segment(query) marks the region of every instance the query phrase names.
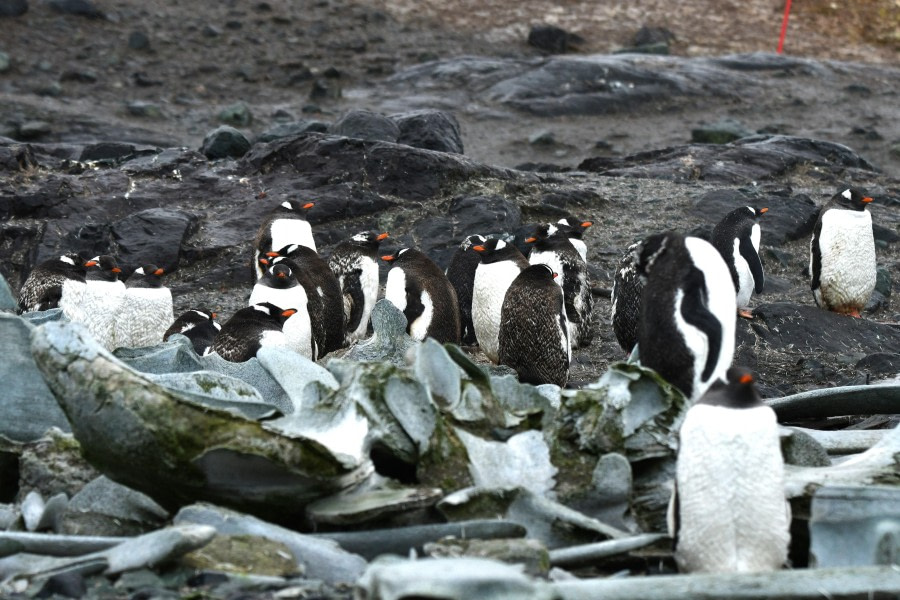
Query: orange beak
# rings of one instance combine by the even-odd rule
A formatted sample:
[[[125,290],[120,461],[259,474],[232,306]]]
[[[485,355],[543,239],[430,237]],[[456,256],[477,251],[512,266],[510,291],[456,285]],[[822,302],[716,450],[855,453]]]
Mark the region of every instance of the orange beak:
[[[389,262],[395,260],[395,257],[391,255],[385,255],[381,257],[382,259],[383,260]]]
[[[293,309],[289,309],[282,311],[281,315],[285,317],[289,317],[291,316],[297,312],[297,310]]]
[[[98,262],[96,261],[91,260],[84,263],[84,267],[93,267],[98,265]]]
[[[154,275],[161,276],[164,274],[164,270],[163,268],[159,268],[153,272]]]
[[[873,198],[871,197],[866,197],[862,198],[862,200],[863,203],[869,203],[873,201]]]
[[[483,252],[487,249],[482,245],[475,245],[477,246],[473,246],[472,249],[478,252]]]
[[[281,278],[285,278],[286,276],[287,275],[283,272],[280,272],[276,274],[276,277]]]
[[[537,238],[532,236],[533,237],[526,238],[524,241],[527,243],[533,243],[537,241]]]
[[[265,256],[272,258],[274,258],[280,256],[279,253],[275,252],[269,252],[265,253]]]
[[[121,273],[121,269],[117,267],[115,267],[111,269],[111,272],[116,273]]]
[[[268,265],[269,263],[268,259],[264,258],[260,258],[259,261],[260,264],[264,265]]]
[[[389,233],[385,232],[380,234],[376,237],[376,239],[377,241],[381,241],[389,237]]]
[[[557,272],[553,272],[553,277],[554,279],[558,278],[558,274]]]
[[[302,208],[307,210],[312,208],[314,205],[315,204],[311,202],[307,202],[309,203],[304,204]]]
[[[753,382],[753,376],[749,374],[745,374],[740,377],[739,382],[743,384],[747,384]]]
[[[590,227],[594,224],[590,221],[585,221],[581,223],[581,227],[586,229]]]
[[[758,210],[760,214],[765,214],[770,209],[766,208],[762,208]]]
[[[218,314],[214,312],[210,314],[212,319],[216,319],[218,315],[216,315]]]

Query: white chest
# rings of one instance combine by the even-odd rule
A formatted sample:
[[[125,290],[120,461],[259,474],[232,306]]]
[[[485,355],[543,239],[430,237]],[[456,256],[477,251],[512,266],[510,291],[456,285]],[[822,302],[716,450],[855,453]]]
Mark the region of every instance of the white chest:
[[[309,222],[302,219],[276,219],[271,224],[270,229],[272,237],[272,245],[271,250],[276,251],[289,245],[294,244],[301,245],[316,250],[316,247]]]
[[[510,285],[520,272],[519,267],[510,261],[503,261],[489,264],[482,263],[476,268],[473,286],[472,311],[473,327],[479,346],[489,359],[496,363],[499,359],[499,331],[503,301]]]

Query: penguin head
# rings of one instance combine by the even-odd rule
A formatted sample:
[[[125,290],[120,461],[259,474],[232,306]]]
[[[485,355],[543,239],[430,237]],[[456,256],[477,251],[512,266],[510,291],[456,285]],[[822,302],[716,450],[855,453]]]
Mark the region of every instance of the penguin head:
[[[581,220],[574,217],[568,217],[558,220],[557,225],[565,226],[560,229],[563,229],[568,237],[577,239],[581,239],[588,228],[592,226],[594,222],[587,220]]]
[[[391,254],[382,255],[381,259],[396,266],[401,259],[407,259],[411,258],[415,255],[416,251],[410,248],[402,248],[398,250]]]
[[[377,249],[383,240],[389,237],[389,233],[386,232],[380,233],[373,231],[366,231],[355,234],[350,238],[350,242],[355,245],[367,249]]]
[[[217,313],[201,308],[195,308],[189,310],[184,316],[188,318],[193,322],[214,321],[217,317]]]
[[[752,212],[753,219],[758,220],[763,215],[769,211],[768,207],[758,208],[748,206],[747,208]]]
[[[546,282],[555,283],[555,281],[558,277],[558,273],[554,272],[550,266],[542,263],[538,263],[528,267],[521,272],[521,276],[536,282]]]
[[[557,232],[559,228],[555,225],[546,223],[537,226],[531,236],[525,239],[525,242],[531,244],[541,242],[546,240]]]
[[[84,267],[89,268],[88,273],[92,279],[97,279],[111,281],[117,281],[121,272],[116,260],[112,255],[100,255],[89,260],[84,263]]]
[[[633,263],[642,281],[646,283],[647,278],[652,271],[659,258],[662,256],[674,246],[680,238],[679,234],[672,232],[664,232],[651,235],[644,239],[634,248]]]
[[[309,210],[314,207],[315,203],[313,202],[296,199],[291,199],[282,202],[276,210],[277,213],[281,214],[294,216],[299,218],[306,219]]]
[[[128,279],[127,282],[130,286],[140,281],[140,287],[150,287],[155,288],[162,287],[162,277],[165,273],[164,269],[160,268],[153,264],[147,264],[136,269]]]
[[[293,308],[282,308],[270,303],[266,302],[252,305],[250,308],[260,317],[267,320],[272,320],[281,325],[291,316],[297,312],[297,310]]]
[[[87,269],[85,265],[87,261],[80,254],[69,252],[58,257],[57,261],[57,265],[60,270],[83,279]]]
[[[521,261],[525,260],[523,256],[516,246],[502,239],[496,238],[485,239],[484,243],[472,246],[472,248],[479,256],[481,263],[490,264],[506,260]]]
[[[460,243],[459,248],[461,251],[466,252],[471,250],[474,251],[474,246],[481,245],[487,241],[485,236],[478,234],[474,234],[468,236]]]
[[[313,249],[306,246],[295,244],[290,244],[275,251],[266,252],[264,255],[270,259],[270,264],[273,264],[275,258],[284,258],[298,261],[305,256],[318,256],[318,253]]]
[[[752,408],[764,405],[755,386],[755,378],[750,370],[739,366],[733,366],[728,369],[725,376],[725,381],[720,380],[714,383],[702,397],[698,400],[698,404],[705,404],[737,409]]]
[[[839,207],[844,209],[862,211],[866,209],[869,203],[873,202],[873,198],[869,196],[862,190],[858,188],[849,187],[834,196],[832,199]]]

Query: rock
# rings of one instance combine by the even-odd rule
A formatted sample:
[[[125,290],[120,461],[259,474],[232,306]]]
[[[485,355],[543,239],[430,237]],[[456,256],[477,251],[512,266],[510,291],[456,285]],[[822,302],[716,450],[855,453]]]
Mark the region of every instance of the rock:
[[[87,594],[87,586],[84,578],[82,574],[75,572],[62,573],[64,574],[53,575],[49,577],[41,588],[36,597],[40,598],[60,596],[71,598],[80,598]]]
[[[356,554],[342,550],[335,542],[317,537],[301,534],[255,518],[217,507],[205,505],[191,505],[181,509],[174,519],[175,524],[191,523],[212,526],[222,535],[249,535],[261,537],[285,545],[290,551],[295,561],[295,565],[307,578],[321,580],[331,585],[346,584],[354,582],[362,573],[366,566],[365,560]]]
[[[656,44],[663,44],[667,45],[676,40],[676,36],[672,31],[665,27],[643,25],[635,34],[632,41],[632,45],[637,47]]]
[[[133,50],[145,51],[150,49],[151,45],[149,36],[144,31],[138,30],[131,31],[128,36],[128,47]]]
[[[0,272],[0,312],[4,312],[13,313],[17,311],[18,307],[18,302],[16,297],[13,293],[8,283]]]
[[[54,556],[79,556],[107,549],[119,544],[128,539],[123,537],[91,536],[85,536],[22,532],[14,531],[0,531],[0,543],[14,543],[19,547],[18,551],[27,553]]]
[[[386,522],[392,515],[402,519],[405,524],[413,518],[410,513],[433,507],[443,494],[442,490],[434,488],[399,488],[389,484],[376,489],[360,491],[353,491],[317,500],[307,506],[306,515],[316,527],[359,525],[366,523]]]
[[[158,345],[139,348],[119,348],[115,350],[114,356],[135,370],[146,373],[159,375],[191,372],[203,370],[204,366],[200,358],[194,351],[190,339],[181,335],[173,335],[169,340]]]
[[[63,519],[62,529],[69,535],[122,536],[131,536],[146,532],[161,526],[168,518],[169,514],[151,499],[145,495],[114,482],[102,475],[88,484],[72,497]]]
[[[328,130],[328,124],[318,121],[312,121],[300,120],[286,123],[280,123],[266,130],[255,139],[255,143],[267,143],[282,138],[289,137],[308,132],[316,132],[323,133]]]
[[[574,494],[568,499],[567,504],[589,516],[622,529],[629,529],[629,513],[632,495],[634,491],[631,465],[624,455],[617,453],[609,453],[601,456],[597,462],[592,475],[591,486],[584,489],[582,494]]]
[[[227,125],[223,125],[213,130],[206,135],[201,146],[200,151],[208,158],[212,160],[233,157],[237,158],[242,156],[247,153],[251,146],[250,143],[242,133],[236,129]]]
[[[56,427],[68,432],[69,423],[44,380],[28,348],[35,327],[22,318],[6,313],[0,313],[0,350],[5,358],[0,363],[0,381],[4,381],[4,392],[0,397],[0,411],[5,416],[0,421],[0,434],[12,440],[27,441],[39,439],[50,427]]]
[[[327,369],[296,353],[282,350],[276,347],[264,347],[259,350],[256,357],[261,365],[287,394],[293,407],[300,407],[303,403],[306,387],[316,383],[326,390],[337,390],[339,386],[338,380]]]
[[[25,140],[33,140],[48,134],[52,131],[52,125],[46,121],[34,120],[22,123],[18,128],[18,138]]]
[[[0,73],[4,73],[10,70],[11,63],[11,59],[8,53],[4,52],[0,52]],[[2,17],[2,14],[0,14],[0,17]]]
[[[556,138],[552,131],[546,130],[540,130],[530,135],[528,141],[533,146],[552,146],[556,144]]]
[[[540,431],[529,431],[514,435],[505,442],[486,441],[457,427],[456,435],[464,445],[470,461],[469,468],[475,486],[502,488],[520,486],[538,495],[546,495],[554,488],[557,469],[551,464],[549,450]]]
[[[900,354],[896,353],[876,352],[861,359],[856,363],[855,368],[871,375],[880,376],[889,376],[900,372]]]
[[[547,549],[538,541],[529,539],[460,540],[451,538],[427,544],[424,549],[427,556],[434,558],[450,558],[465,557],[487,559],[521,566],[526,574],[535,577],[545,577],[549,571],[550,563]]]
[[[553,25],[543,24],[531,26],[527,40],[527,43],[531,46],[550,54],[559,54],[571,51],[576,51],[578,45],[584,43],[584,39],[580,36]]]
[[[90,0],[48,0],[47,4],[55,11],[63,14],[81,16],[90,19],[106,19],[105,13],[94,5]]]
[[[0,18],[5,17],[18,17],[24,15],[28,10],[28,0],[0,0]]]
[[[806,418],[817,418],[846,415],[896,414],[896,403],[900,394],[900,387],[896,384],[886,384],[882,385],[861,385],[812,390],[780,398],[766,400],[766,403],[774,409],[780,422]]]
[[[133,157],[139,152],[145,155],[157,155],[156,151],[142,149],[139,151],[137,146],[129,143],[115,142],[99,142],[92,144],[86,145],[82,150],[78,160],[83,162],[98,161],[123,161]]]
[[[810,435],[796,428],[782,431],[781,440],[781,449],[785,464],[812,467],[830,466],[831,462],[825,449]]]
[[[293,402],[285,390],[256,357],[242,363],[236,363],[224,360],[217,354],[213,353],[199,358],[204,369],[215,372],[244,381],[257,391],[259,395],[267,405],[275,407],[283,415],[291,414],[295,409]]]
[[[145,264],[155,264],[169,273],[177,269],[183,243],[191,233],[196,223],[196,217],[181,211],[175,211],[162,208],[154,208],[134,213],[123,219],[112,224],[112,234],[118,250],[116,254],[120,266],[126,271],[131,271]]]
[[[238,102],[222,109],[217,116],[218,120],[227,125],[235,127],[247,127],[253,123],[253,116],[247,104],[243,102]]]
[[[71,497],[99,475],[83,458],[80,446],[70,433],[64,433],[56,428],[50,428],[42,438],[22,445],[18,452],[18,486],[20,499],[27,492],[34,491],[45,497],[51,497],[61,494]]]
[[[736,120],[727,118],[716,122],[692,129],[691,134],[691,142],[701,144],[726,144],[751,135],[755,132],[750,131],[740,122]]]
[[[126,111],[132,116],[142,118],[155,119],[159,119],[163,117],[162,109],[154,103],[140,100],[134,100],[136,101],[131,101],[126,104]]]
[[[455,116],[447,112],[435,110],[420,110],[390,115],[389,117],[397,126],[400,132],[395,142],[423,149],[464,154],[464,149],[460,126]]]
[[[390,118],[370,111],[357,109],[349,111],[336,121],[329,129],[330,134],[371,141],[397,142],[401,134],[398,124]]]
[[[175,373],[159,375],[149,375],[148,379],[162,386],[179,392],[181,401],[192,403],[201,408],[208,407],[226,411],[253,420],[267,419],[282,414],[278,407],[264,399],[256,389],[240,379],[211,371],[199,371],[188,373]]]
[[[886,297],[890,297],[892,289],[892,280],[890,271],[886,268],[882,266],[877,268],[876,273],[876,285],[875,290]]]
[[[298,567],[286,545],[262,537],[250,535],[223,535],[219,534],[209,544],[182,557],[181,564],[196,570],[210,570],[251,574],[261,576],[289,577],[299,575]]]
[[[889,430],[882,429],[868,430],[857,430],[847,429],[832,431],[791,427],[787,429],[802,431],[813,439],[826,450],[829,455],[844,455],[864,452],[876,445],[888,434]]]
[[[818,488],[813,497],[809,522],[810,536],[810,566],[819,568],[857,566],[898,565],[897,549],[900,532],[900,490],[892,486],[836,487]]]
[[[40,522],[45,509],[45,503],[39,492],[31,491],[25,497],[21,506],[22,516],[25,527],[27,531],[36,531]]]

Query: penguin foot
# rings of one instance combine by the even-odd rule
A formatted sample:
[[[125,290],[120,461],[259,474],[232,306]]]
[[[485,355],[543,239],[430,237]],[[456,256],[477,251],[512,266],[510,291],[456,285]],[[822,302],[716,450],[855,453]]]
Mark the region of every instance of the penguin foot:
[[[738,309],[738,316],[748,319],[753,319],[754,317],[753,313],[751,309]]]

